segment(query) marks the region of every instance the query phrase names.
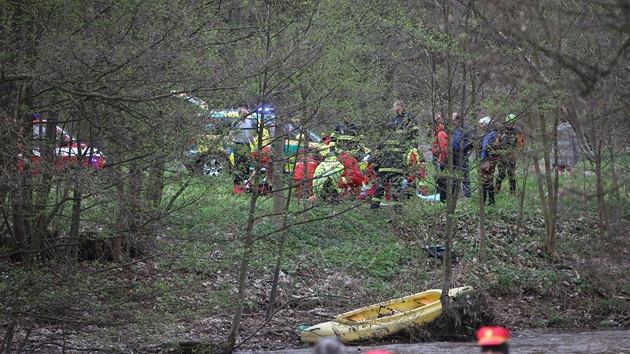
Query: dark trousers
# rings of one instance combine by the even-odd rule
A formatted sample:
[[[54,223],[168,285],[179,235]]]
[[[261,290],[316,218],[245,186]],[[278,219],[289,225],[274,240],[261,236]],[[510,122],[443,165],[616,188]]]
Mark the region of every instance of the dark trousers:
[[[462,192],[465,197],[470,197],[471,195],[469,172],[468,159],[468,154],[463,154],[463,157],[460,151],[453,150],[453,162],[454,170],[456,174],[461,174]],[[459,178],[453,181],[453,195],[456,189],[459,185]],[[460,157],[462,159],[461,164],[461,171],[458,171],[460,161]]]
[[[446,170],[444,165],[436,162],[435,166],[437,174],[435,179],[437,187],[437,191],[439,195],[439,200],[442,202],[446,202],[446,195],[447,181]]]
[[[234,143],[233,154],[234,152],[234,158],[233,181],[235,185],[242,185],[243,181],[249,178],[249,166],[251,158],[251,153],[249,144],[243,143]]]
[[[481,163],[482,186],[483,190],[483,196],[484,204],[487,200],[489,205],[495,205],[494,188],[494,175],[497,164],[497,157],[486,157]]]
[[[372,200],[372,207],[375,208],[379,206],[381,202],[385,201],[385,192],[387,187],[389,186],[388,194],[391,196],[391,204],[395,205],[400,203],[402,199],[401,194],[402,183],[405,177],[402,172],[381,172],[379,171],[377,175],[376,186]]]
[[[322,191],[320,196],[321,200],[325,201],[331,204],[339,204],[339,193],[336,187],[336,181],[328,177],[323,186]]]
[[[515,177],[516,171],[516,159],[513,155],[507,154],[499,156],[498,165],[498,174],[495,185],[495,189],[498,193],[500,191],[502,182],[507,176],[509,179],[510,192],[516,192],[516,181]]]

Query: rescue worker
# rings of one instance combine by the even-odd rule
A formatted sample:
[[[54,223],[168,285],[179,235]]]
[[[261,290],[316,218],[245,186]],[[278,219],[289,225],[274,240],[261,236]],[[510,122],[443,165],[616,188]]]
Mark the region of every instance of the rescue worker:
[[[387,134],[383,142],[376,149],[371,166],[376,174],[376,181],[370,209],[376,209],[380,208],[381,203],[386,200],[386,190],[391,198],[389,202],[394,206],[399,208],[401,202],[400,189],[406,185],[405,172],[406,169],[405,162],[406,153],[402,143],[403,139],[402,135],[398,132],[393,124],[390,122],[386,125]]]
[[[444,117],[443,113],[439,112],[435,114],[434,124],[435,123],[445,125],[446,123],[446,121]]]
[[[484,131],[484,135],[482,141],[480,157],[481,161],[481,170],[483,194],[483,198],[484,204],[487,200],[489,206],[495,205],[494,182],[494,175],[498,159],[496,148],[499,143],[497,132],[491,126],[491,117],[484,117],[478,121]]]
[[[343,121],[336,124],[333,133],[331,134],[329,143],[332,148],[339,152],[343,151],[357,157],[359,152],[360,128],[358,124],[354,122],[352,116],[346,113],[343,117]]]
[[[337,157],[331,152],[329,156],[324,159],[317,167],[314,172],[313,179],[313,187],[314,197],[334,204],[338,202],[341,189],[338,184],[343,172],[344,168],[343,164],[340,163]]]
[[[448,136],[443,125],[438,118],[434,123],[434,134],[432,146],[432,153],[437,175],[436,180],[438,194],[440,202],[445,203],[446,201],[446,187],[447,183],[445,174],[448,149]]]
[[[256,142],[254,136],[255,136],[256,124],[253,119],[249,119],[250,113],[246,107],[242,106],[238,108],[239,121],[235,122],[231,133],[232,139],[232,150],[234,154],[234,163],[233,178],[234,188],[233,190],[235,194],[240,194],[246,191],[251,191],[248,180],[249,176],[249,168],[251,157],[251,146],[255,146]]]
[[[507,328],[496,326],[484,326],[479,329],[476,334],[478,345],[481,349],[481,353],[490,354],[509,354],[509,346],[508,342],[510,338],[510,332]]]
[[[422,156],[417,148],[413,148],[407,155],[407,165],[411,173],[406,177],[407,183],[403,181],[403,185],[407,185],[404,189],[405,198],[409,198],[411,195],[411,189],[408,185],[413,182],[418,181],[417,186],[419,187],[421,195],[427,195],[428,191],[426,183],[426,178],[425,161],[423,156]]]
[[[386,136],[376,150],[374,159],[371,163],[372,167],[377,173],[376,187],[370,207],[372,209],[378,209],[385,198],[385,192],[388,187],[391,197],[390,201],[395,209],[399,209],[401,204],[401,189],[406,187],[408,183],[406,179],[407,165],[407,155],[409,151],[417,145],[418,127],[410,116],[406,113],[402,104],[399,100],[393,103],[393,108],[396,115],[386,124]]]
[[[339,162],[344,166],[344,170],[340,179],[338,185],[342,190],[342,195],[351,195],[358,198],[364,185],[368,184],[367,178],[362,173],[356,158],[346,152],[342,152],[338,158]]]
[[[509,187],[511,195],[516,195],[516,181],[515,177],[516,171],[516,162],[519,151],[523,149],[523,138],[519,131],[515,125],[516,115],[512,114],[508,114],[506,117],[506,122],[498,129],[499,143],[497,147],[498,155],[498,175],[494,187],[495,193],[500,193],[502,182],[507,176],[509,179]]]
[[[295,164],[293,181],[295,186],[295,193],[298,198],[311,198],[313,195],[313,184],[314,174],[318,164],[312,157],[307,154],[305,149],[301,149],[296,158],[297,163]]]
[[[260,195],[268,195],[272,192],[273,174],[272,165],[273,163],[271,147],[269,144],[264,142],[264,145],[260,151],[260,158],[257,150],[255,148],[251,155],[255,163],[254,168],[250,176],[249,181],[253,180],[255,173],[260,172],[263,176],[260,182],[258,187],[258,191]],[[251,184],[249,187],[251,188]]]
[[[416,123],[412,117],[407,113],[401,101],[394,101],[393,108],[396,114],[389,122],[394,125],[397,131],[403,132],[405,140],[404,143],[411,148],[416,147],[419,130]]]

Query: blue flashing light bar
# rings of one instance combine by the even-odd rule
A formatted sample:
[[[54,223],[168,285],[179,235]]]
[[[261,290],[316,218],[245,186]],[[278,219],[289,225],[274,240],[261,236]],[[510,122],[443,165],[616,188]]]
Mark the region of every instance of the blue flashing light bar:
[[[256,111],[257,113],[262,114],[273,114],[274,112],[274,108],[268,105],[262,105],[264,106],[259,106]]]

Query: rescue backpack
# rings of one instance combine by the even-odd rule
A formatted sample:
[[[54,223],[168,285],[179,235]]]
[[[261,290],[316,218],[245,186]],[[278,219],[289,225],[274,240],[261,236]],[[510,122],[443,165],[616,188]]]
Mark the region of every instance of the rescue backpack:
[[[505,126],[501,131],[499,135],[499,143],[496,150],[505,150],[517,148],[523,148],[523,141],[522,137],[518,132],[513,126]]]

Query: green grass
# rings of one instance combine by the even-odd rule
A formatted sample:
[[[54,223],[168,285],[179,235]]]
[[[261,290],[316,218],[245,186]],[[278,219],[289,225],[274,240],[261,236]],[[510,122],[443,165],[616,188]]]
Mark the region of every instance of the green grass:
[[[169,338],[206,336],[197,329],[210,319],[229,320],[235,301],[250,194],[232,195],[230,176],[217,177],[189,177],[189,186],[176,203],[181,210],[160,221],[160,227],[146,239],[153,244],[151,258],[124,268],[109,268],[111,264],[88,264],[86,269],[71,276],[54,278],[51,274],[35,272],[28,277],[18,272],[12,277],[22,290],[14,293],[16,298],[28,296],[26,289],[42,289],[36,297],[37,308],[64,309],[75,303],[94,310],[99,321],[124,325],[124,334],[115,326],[101,337],[150,342],[159,342],[166,332]],[[610,326],[627,318],[630,307],[625,300],[602,298],[602,293],[627,295],[630,274],[624,266],[625,244],[607,243],[606,269],[603,278],[598,270],[597,240],[595,200],[569,193],[559,198],[557,249],[563,257],[563,264],[555,264],[535,246],[544,244],[545,232],[534,176],[530,173],[525,196],[520,232],[517,228],[519,199],[506,193],[499,194],[496,207],[486,207],[487,248],[485,263],[479,261],[479,197],[475,189],[472,198],[460,201],[453,217],[453,243],[458,262],[453,266],[453,286],[470,285],[490,300],[500,297],[528,307],[525,316],[513,320],[520,326],[550,326],[569,327],[577,323],[589,326]],[[286,241],[283,249],[279,295],[283,310],[291,314],[278,317],[290,327],[321,320],[308,312],[316,308],[335,314],[368,304],[441,286],[442,261],[427,257],[423,247],[444,243],[445,207],[413,197],[406,201],[402,212],[396,213],[386,206],[374,212],[365,204],[346,212],[350,202],[307,209],[311,204],[292,203],[287,220]],[[251,257],[245,308],[248,319],[262,317],[265,311],[275,265],[279,255],[281,233],[275,233],[270,217],[273,200],[264,196],[258,201],[254,231],[255,240]],[[576,173],[571,177],[562,176],[562,186],[583,183]],[[6,295],[9,291],[5,281],[0,289]],[[473,171],[471,178],[476,189],[476,175]],[[168,187],[172,193],[179,188]],[[51,288],[48,283],[61,284]],[[591,175],[586,183],[592,185]]]
[[[306,268],[331,269],[353,277],[367,277],[375,288],[382,288],[379,282],[385,283],[397,278],[401,269],[413,269],[413,264],[436,269],[440,266],[432,259],[428,259],[422,250],[423,246],[443,243],[444,218],[445,208],[439,203],[431,203],[412,196],[406,203],[404,213],[396,214],[385,208],[376,212],[363,206],[346,213],[347,203],[334,206],[326,205],[301,213],[305,205],[294,203],[291,208],[292,213],[287,220],[291,226],[287,230],[283,268],[288,271],[299,272]],[[193,183],[186,195],[202,197],[185,215],[173,217],[172,225],[180,240],[204,240],[203,246],[194,246],[210,253],[214,247],[223,255],[213,266],[232,264],[237,260],[238,240],[242,235],[249,205],[249,195],[231,195],[229,177],[218,178],[201,178]],[[518,218],[519,198],[508,195],[508,182],[504,180],[503,191],[497,197],[497,207],[486,207],[486,227],[488,238],[488,264],[500,268],[506,258],[538,263],[540,255],[526,248],[533,242],[544,242],[544,224],[541,215],[535,176],[530,172],[526,188],[520,235],[515,227]],[[575,249],[577,241],[590,241],[575,239],[575,234],[584,235],[582,231],[592,229],[593,204],[591,200],[575,201],[581,197],[572,193],[559,197],[558,250],[585,258],[585,249]],[[475,169],[471,173],[473,197],[459,202],[454,218],[454,244],[460,260],[473,261],[477,259],[478,194]],[[273,268],[278,250],[279,233],[257,240],[255,256],[251,261],[256,270]],[[258,219],[254,232],[258,236],[267,235],[273,228],[267,218]],[[271,213],[271,199],[259,198],[258,216]],[[581,183],[575,171],[572,177],[561,176],[561,186]],[[504,277],[502,287],[508,287],[524,282]],[[311,223],[303,222],[331,215],[335,217]],[[521,188],[523,175],[521,170],[517,189]],[[547,275],[541,274],[539,278],[546,282]],[[585,210],[589,210],[590,216],[584,217]],[[439,278],[425,281],[437,283]],[[402,289],[410,289],[404,283]],[[225,249],[229,242],[230,250]],[[185,246],[181,243],[175,247]]]

